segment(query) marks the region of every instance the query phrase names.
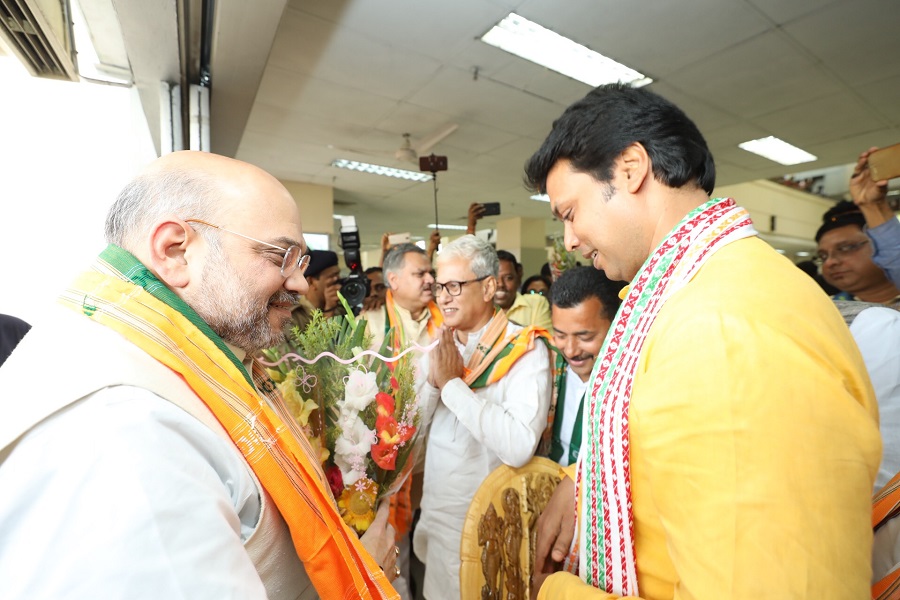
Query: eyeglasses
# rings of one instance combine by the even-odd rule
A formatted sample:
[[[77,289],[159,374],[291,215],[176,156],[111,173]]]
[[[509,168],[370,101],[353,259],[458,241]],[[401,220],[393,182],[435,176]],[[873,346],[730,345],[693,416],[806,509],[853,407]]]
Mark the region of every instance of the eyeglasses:
[[[436,282],[431,285],[431,291],[436,299],[445,289],[450,296],[458,296],[461,294],[463,286],[469,283],[479,282],[487,278],[489,276],[484,276],[479,278],[465,281],[449,281],[445,283],[440,283]]]
[[[527,291],[528,294],[537,295],[542,295],[542,297],[545,293],[544,290],[540,290],[532,289]]]
[[[277,249],[284,252],[281,268],[281,275],[286,278],[293,274],[296,269],[300,270],[301,275],[305,273],[310,263],[311,257],[309,254],[303,254],[299,245],[292,245],[287,248],[280,247],[225,228],[199,219],[185,219],[186,222],[203,224],[232,234],[249,240],[265,246]]]
[[[830,253],[822,251],[818,252],[816,256],[813,260],[819,266],[823,265],[829,258],[841,259],[859,250],[865,245],[869,243],[869,240],[863,240],[855,243],[846,243],[836,246],[834,250]]]

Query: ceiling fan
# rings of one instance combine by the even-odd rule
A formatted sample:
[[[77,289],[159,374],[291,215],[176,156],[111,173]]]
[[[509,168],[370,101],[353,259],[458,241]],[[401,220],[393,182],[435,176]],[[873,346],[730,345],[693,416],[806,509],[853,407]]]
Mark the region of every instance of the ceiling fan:
[[[354,148],[329,145],[330,148],[362,154],[374,155],[391,156],[397,160],[403,162],[418,164],[418,156],[426,154],[437,144],[446,138],[458,129],[458,124],[449,123],[414,142],[409,133],[403,133],[403,141],[400,147],[393,151]]]

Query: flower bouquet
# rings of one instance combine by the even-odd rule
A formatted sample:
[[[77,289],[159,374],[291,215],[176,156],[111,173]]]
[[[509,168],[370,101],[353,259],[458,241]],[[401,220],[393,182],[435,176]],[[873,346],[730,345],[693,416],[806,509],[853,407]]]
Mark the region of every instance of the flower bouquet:
[[[577,265],[577,258],[575,253],[567,251],[565,247],[564,236],[554,236],[553,245],[551,253],[551,258],[549,262],[553,281],[556,281],[563,272]]]
[[[347,314],[326,318],[317,310],[303,332],[294,327],[289,344],[293,351],[282,355],[283,348],[264,351],[270,374],[277,384],[289,409],[313,446],[318,449],[325,474],[344,520],[360,534],[366,531],[374,518],[379,501],[399,489],[415,463],[415,452],[419,421],[414,383],[413,354],[402,354],[396,358],[388,357],[389,334],[378,353],[364,351],[372,341],[365,333],[365,319],[355,318],[345,303]]]

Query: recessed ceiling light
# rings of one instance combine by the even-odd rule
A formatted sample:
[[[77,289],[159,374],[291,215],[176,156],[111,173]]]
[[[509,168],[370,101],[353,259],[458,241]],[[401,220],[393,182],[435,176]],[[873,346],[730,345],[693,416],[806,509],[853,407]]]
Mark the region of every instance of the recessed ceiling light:
[[[412,171],[344,159],[335,159],[330,166],[374,174],[420,182],[430,181],[433,177],[430,174]]]
[[[638,87],[652,83],[651,79],[636,71],[559,34],[514,13],[511,13],[480,38],[484,42],[594,87],[608,83],[623,82]]]
[[[467,230],[467,226],[460,225],[440,224],[428,224],[426,227],[430,229],[437,229],[458,230]]]
[[[817,160],[817,157],[774,136],[767,137],[749,141],[738,144],[739,147],[745,150],[784,165],[793,165]]]
[[[796,254],[796,256],[801,257],[806,257],[811,256],[811,252],[805,251],[797,251]]]
[[[534,194],[529,197],[533,200],[545,202],[550,202],[550,197],[546,194]]]

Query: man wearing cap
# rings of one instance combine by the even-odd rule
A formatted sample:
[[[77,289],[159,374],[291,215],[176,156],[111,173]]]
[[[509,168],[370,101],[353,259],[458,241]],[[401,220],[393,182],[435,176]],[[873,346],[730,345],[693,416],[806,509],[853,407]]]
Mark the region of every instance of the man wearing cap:
[[[306,280],[309,287],[309,291],[306,296],[299,297],[297,306],[292,310],[291,318],[283,330],[290,340],[291,331],[296,328],[303,332],[311,319],[313,311],[317,309],[322,311],[325,317],[334,316],[339,306],[337,296],[340,286],[338,279],[340,270],[336,253],[331,251],[311,250],[309,254],[311,258],[306,274]]]
[[[865,218],[857,206],[851,202],[841,201],[823,215],[823,224],[817,232],[815,238],[818,245],[817,262],[821,265],[823,278],[846,294],[837,299],[856,300],[881,304],[894,309],[900,309],[900,291],[887,277],[885,272],[871,260],[873,252],[871,239],[864,233]]]

